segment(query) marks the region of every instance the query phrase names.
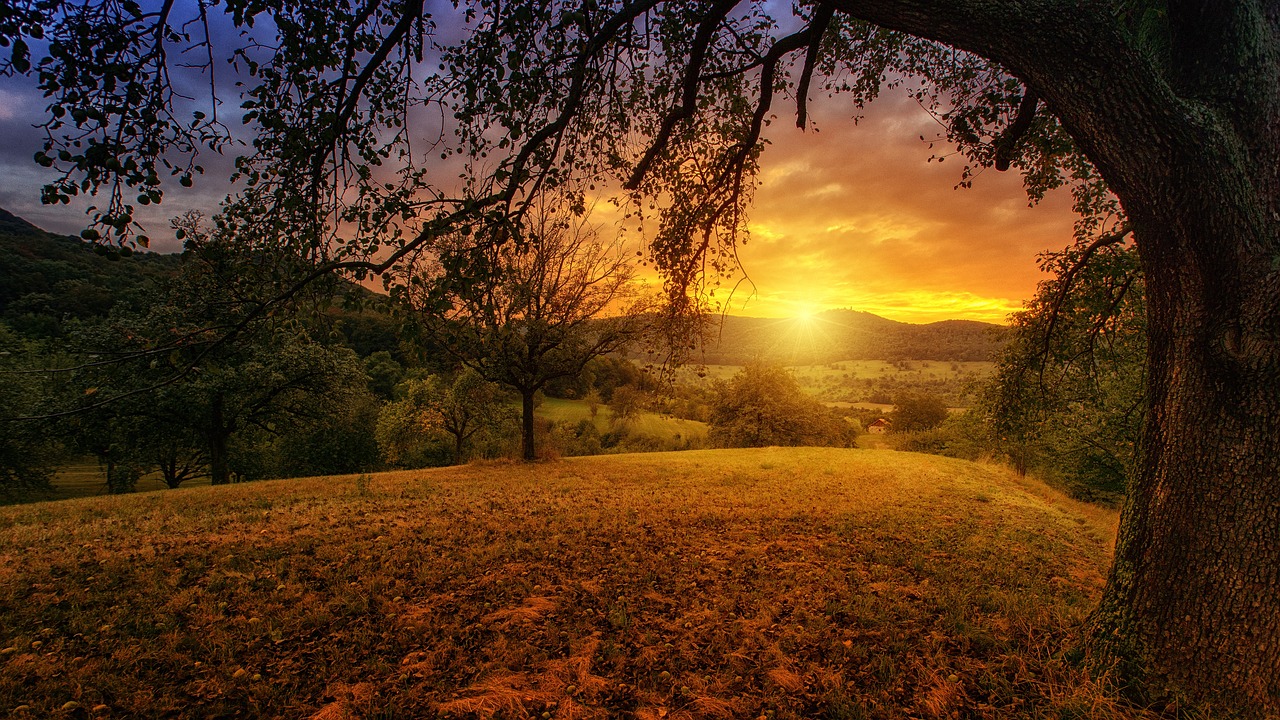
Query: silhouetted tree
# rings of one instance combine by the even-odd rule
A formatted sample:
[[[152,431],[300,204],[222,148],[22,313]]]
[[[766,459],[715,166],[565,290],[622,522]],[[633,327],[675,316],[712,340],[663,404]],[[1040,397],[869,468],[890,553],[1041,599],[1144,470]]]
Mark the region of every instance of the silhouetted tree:
[[[645,334],[651,309],[636,282],[634,266],[618,244],[601,242],[595,230],[568,216],[539,213],[525,231],[501,241],[485,235],[458,235],[438,244],[431,260],[407,281],[405,296],[419,312],[420,321],[458,360],[488,380],[509,387],[520,395],[522,406],[522,452],[525,460],[535,460],[534,417],[535,395],[554,379],[578,376],[590,360],[625,348]],[[500,227],[486,231],[500,234],[508,231]]]

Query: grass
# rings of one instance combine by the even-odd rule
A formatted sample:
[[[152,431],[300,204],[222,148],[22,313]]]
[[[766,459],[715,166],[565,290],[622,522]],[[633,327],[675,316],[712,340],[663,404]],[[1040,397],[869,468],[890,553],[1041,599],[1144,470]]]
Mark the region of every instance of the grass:
[[[537,465],[488,465],[360,476],[282,481],[0,507],[0,712],[33,717],[287,717],[338,720],[346,718],[737,718],[1139,718],[1060,657],[1100,591],[1114,531],[1114,513],[1084,506],[999,468],[924,455],[836,449],[765,449],[577,458]]]
[[[709,429],[706,423],[643,411],[626,424],[627,432],[635,436],[654,438],[664,442],[677,444],[692,439],[696,441],[705,440]],[[553,398],[545,398],[535,412],[538,416],[572,426],[591,417],[587,402],[580,400]],[[598,408],[594,423],[601,434],[610,430],[613,416],[611,409],[602,403]]]
[[[56,496],[60,498],[83,497],[108,494],[104,472],[97,462],[90,460],[83,460],[59,467],[52,481]],[[141,492],[167,489],[160,472],[152,472],[140,478],[135,489]],[[210,484],[208,475],[186,481],[182,484],[183,488]]]
[[[969,376],[985,378],[994,372],[995,363],[987,361],[964,362],[904,360],[904,367],[888,361],[878,360],[843,360],[835,363],[793,366],[789,368],[801,383],[816,385],[832,380],[855,380],[883,378],[946,379],[958,376]],[[741,370],[741,366],[731,365],[704,365],[696,371],[709,378],[728,379]],[[691,375],[694,370],[687,370]]]

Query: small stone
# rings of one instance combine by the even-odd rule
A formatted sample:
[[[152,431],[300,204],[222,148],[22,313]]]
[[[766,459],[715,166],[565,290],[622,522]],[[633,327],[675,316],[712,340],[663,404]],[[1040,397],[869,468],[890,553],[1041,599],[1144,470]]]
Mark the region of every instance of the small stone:
[[[671,679],[671,673],[664,670],[658,675],[659,679],[665,681]]]
[[[68,701],[61,706],[61,710],[66,711],[70,711],[78,709],[80,707],[80,703],[73,701]]]
[[[233,675],[233,679],[239,680],[244,678],[248,676],[248,672],[244,669],[240,667]]]
[[[262,679],[262,675],[257,673],[256,673],[252,675],[251,680],[255,682],[261,681]]]
[[[955,674],[950,674],[947,678],[947,682],[955,683],[959,681],[959,677]]]

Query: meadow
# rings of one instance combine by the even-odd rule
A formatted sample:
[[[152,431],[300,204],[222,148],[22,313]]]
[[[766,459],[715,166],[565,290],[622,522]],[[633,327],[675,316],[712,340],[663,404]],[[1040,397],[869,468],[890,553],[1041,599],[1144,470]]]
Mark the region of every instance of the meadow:
[[[650,438],[665,443],[678,443],[691,440],[698,444],[704,443],[708,432],[707,423],[678,418],[642,410],[634,418],[627,421],[625,425],[629,434],[639,437]],[[588,404],[581,400],[557,398],[545,398],[535,411],[536,416],[572,427],[583,420],[592,419],[596,429],[602,433],[609,431],[614,426],[613,411],[605,404],[600,405],[593,420]]]
[[[951,406],[966,407],[969,403],[972,386],[991,377],[996,363],[987,361],[958,362],[918,360],[887,361],[883,360],[844,360],[831,363],[789,366],[788,368],[805,391],[829,404],[837,403],[872,409],[892,409],[892,397],[902,391],[920,391],[942,396]],[[682,369],[680,378],[687,382],[709,383],[714,380],[727,380],[741,370],[741,365],[703,365]]]
[[[890,451],[770,448],[584,457],[537,465],[492,464],[356,476],[286,480],[0,508],[0,712],[22,717],[64,717],[521,718],[1145,718],[1117,704],[1105,683],[1088,678],[1068,660],[1082,621],[1101,590],[1115,531],[1115,513],[1078,503],[999,467]]]

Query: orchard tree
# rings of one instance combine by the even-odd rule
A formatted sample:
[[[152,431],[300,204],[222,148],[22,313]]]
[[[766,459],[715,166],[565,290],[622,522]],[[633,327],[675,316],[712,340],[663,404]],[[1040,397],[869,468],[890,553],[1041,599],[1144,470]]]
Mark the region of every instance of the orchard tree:
[[[948,411],[945,403],[941,397],[929,393],[917,392],[903,392],[894,398],[894,408],[891,414],[892,428],[894,432],[908,432],[934,429],[942,424],[948,417]]]
[[[411,268],[402,296],[412,304],[430,335],[466,366],[487,380],[513,389],[522,400],[522,452],[524,460],[536,460],[534,424],[535,395],[554,380],[578,376],[591,360],[628,347],[647,331],[649,306],[637,281],[634,264],[617,242],[602,242],[594,229],[574,217],[541,212],[529,216],[528,228],[491,227],[478,234],[462,234],[435,244],[435,250],[423,265]],[[491,236],[510,232],[515,236],[501,241]]]
[[[717,381],[714,385],[709,421],[709,440],[716,447],[813,446],[848,446],[855,435],[853,427],[814,398],[805,394],[790,371],[780,366],[753,362],[727,381]]]
[[[452,451],[450,455],[454,464],[467,461],[473,438],[486,431],[501,433],[511,413],[501,390],[471,369],[463,368],[450,382],[438,376],[407,380],[397,388],[400,397],[384,405],[379,413],[377,432],[380,448],[386,461],[403,466],[412,466],[427,461],[433,450],[447,443]]]
[[[257,237],[275,239],[278,254],[319,262],[316,272],[383,273],[460,223],[520,222],[532,199],[552,190],[571,195],[622,186],[634,217],[656,211],[649,251],[676,303],[697,302],[706,272],[729,267],[750,199],[763,128],[788,98],[799,126],[807,125],[809,97],[834,97],[855,109],[885,89],[910,93],[936,115],[969,161],[962,184],[986,167],[1022,171],[1033,199],[1064,183],[1074,188],[1086,249],[1134,239],[1146,282],[1148,339],[1143,450],[1131,479],[1113,569],[1094,621],[1094,649],[1123,658],[1128,679],[1151,698],[1182,699],[1256,718],[1280,714],[1280,460],[1280,125],[1280,10],[1269,0],[826,0],[796,3],[787,17],[772,3],[707,0],[461,0],[439,36],[422,0],[209,2],[150,6],[65,0],[15,0],[0,13],[0,32],[10,52],[0,71],[32,75],[49,98],[48,141],[35,160],[59,173],[44,193],[50,203],[95,191],[101,199],[87,237],[133,238],[132,205],[158,202],[170,176],[187,185],[200,170],[195,150],[234,148],[215,99],[175,101],[192,93],[191,70],[206,58],[210,95],[226,95],[222,59],[233,59],[251,152],[237,161],[239,220]],[[462,158],[463,184],[440,186],[422,161],[422,132],[434,157]],[[211,12],[224,12],[238,46],[219,47],[204,33]]]

